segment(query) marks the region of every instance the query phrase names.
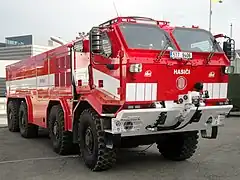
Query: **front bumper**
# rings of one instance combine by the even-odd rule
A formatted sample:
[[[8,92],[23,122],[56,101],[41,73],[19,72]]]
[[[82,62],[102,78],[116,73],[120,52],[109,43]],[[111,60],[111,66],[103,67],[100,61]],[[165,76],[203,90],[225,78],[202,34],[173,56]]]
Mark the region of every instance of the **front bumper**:
[[[162,108],[140,109],[128,109],[120,111],[117,115],[116,118],[112,118],[111,129],[104,130],[107,132],[113,134],[119,134],[123,137],[130,136],[134,136],[156,134],[169,133],[185,131],[204,130],[208,129],[210,127],[219,126],[223,125],[223,120],[225,119],[225,115],[232,109],[233,105],[222,105],[220,106],[205,106],[195,107],[191,107],[187,109],[183,109],[182,107]],[[166,115],[165,120],[160,123],[160,127],[171,127],[178,123],[179,121],[180,114],[182,114],[185,113],[181,118],[181,122],[178,128],[174,128],[166,130],[160,128],[161,130],[157,128],[147,128],[147,127],[157,123],[155,121],[159,120],[160,114],[163,113]],[[194,121],[190,123],[189,122],[192,118],[197,110],[201,113],[201,117]]]

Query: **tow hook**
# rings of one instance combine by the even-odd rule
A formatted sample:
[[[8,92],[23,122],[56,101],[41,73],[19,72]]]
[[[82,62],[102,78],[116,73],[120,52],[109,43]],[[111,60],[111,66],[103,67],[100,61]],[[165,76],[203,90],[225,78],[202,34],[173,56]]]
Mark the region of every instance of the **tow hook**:
[[[218,134],[218,126],[213,126],[211,129],[211,135],[208,135],[207,130],[201,130],[201,134],[202,138],[211,139],[216,139]]]

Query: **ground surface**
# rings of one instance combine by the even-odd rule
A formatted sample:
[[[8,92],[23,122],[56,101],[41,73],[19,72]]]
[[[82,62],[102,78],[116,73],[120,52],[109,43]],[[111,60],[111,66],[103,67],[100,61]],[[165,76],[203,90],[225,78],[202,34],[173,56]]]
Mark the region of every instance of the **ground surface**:
[[[0,127],[3,126],[5,126],[7,124],[7,120],[6,115],[2,116],[1,114],[0,119]]]
[[[89,171],[84,165],[82,160],[75,156],[61,157],[52,152],[50,141],[45,137],[41,137],[37,139],[22,139],[18,133],[11,133],[5,128],[0,128],[0,180],[57,180],[61,179],[68,180],[88,180],[92,179],[97,180],[136,180],[151,180],[155,179],[172,180],[240,180],[240,117],[232,117],[227,119],[225,126],[220,130],[220,134],[217,140],[208,140],[200,139],[199,148],[194,157],[187,161],[183,162],[172,162],[163,159],[156,149],[155,146],[147,150],[145,155],[131,151],[143,150],[146,147],[121,152],[116,167],[108,171],[98,173]]]

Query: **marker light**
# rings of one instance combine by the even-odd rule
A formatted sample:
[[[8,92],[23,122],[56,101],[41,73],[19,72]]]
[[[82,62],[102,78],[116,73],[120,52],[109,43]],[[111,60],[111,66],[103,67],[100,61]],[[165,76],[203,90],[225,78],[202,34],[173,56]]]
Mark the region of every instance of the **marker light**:
[[[226,66],[224,70],[225,75],[226,74],[230,74],[234,73],[234,66]]]

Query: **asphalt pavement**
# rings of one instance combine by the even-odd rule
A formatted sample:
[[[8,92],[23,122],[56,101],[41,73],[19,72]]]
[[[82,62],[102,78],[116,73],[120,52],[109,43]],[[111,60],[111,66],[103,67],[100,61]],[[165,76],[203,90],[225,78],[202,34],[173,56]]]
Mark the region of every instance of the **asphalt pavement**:
[[[7,120],[6,115],[2,116],[0,114],[0,127],[5,127],[7,124]]]
[[[102,172],[93,172],[86,168],[82,160],[76,155],[62,157],[55,154],[52,150],[50,141],[44,134],[40,137],[36,139],[25,139],[21,137],[19,133],[10,133],[7,128],[0,128],[0,180],[83,180],[132,180],[152,180],[156,179],[161,180],[240,180],[240,117],[231,117],[227,118],[225,126],[220,129],[218,140],[210,140],[200,139],[199,146],[195,155],[189,160],[182,162],[173,162],[164,159],[154,146],[149,149],[144,153],[138,153],[148,146],[144,146],[136,149],[124,150],[119,154],[116,166],[112,169]]]

